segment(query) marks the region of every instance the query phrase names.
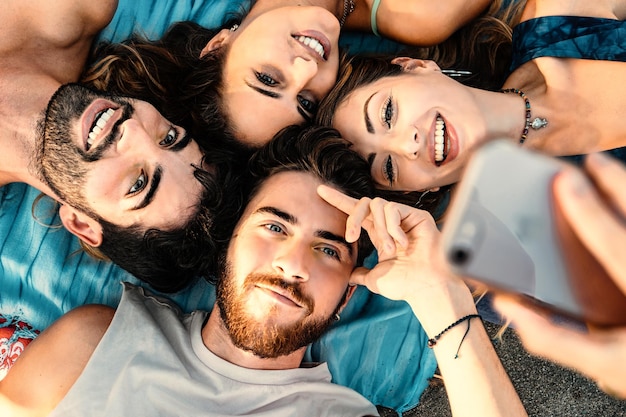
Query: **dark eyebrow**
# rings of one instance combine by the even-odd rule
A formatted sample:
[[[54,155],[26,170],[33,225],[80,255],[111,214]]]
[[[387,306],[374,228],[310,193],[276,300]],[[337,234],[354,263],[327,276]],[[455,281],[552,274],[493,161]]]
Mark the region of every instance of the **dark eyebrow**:
[[[297,110],[300,115],[304,118],[305,122],[310,123],[312,122],[312,116],[306,113],[306,112],[302,107],[298,106],[297,105]]]
[[[348,252],[351,258],[353,254],[353,246],[347,242],[344,238],[333,233],[328,231],[320,230],[316,232],[316,236],[323,239],[332,241],[337,243],[344,247]]]
[[[281,94],[261,88],[250,83],[246,81],[246,85],[255,91],[256,91],[261,94],[267,96],[271,98],[277,99],[282,97]]]
[[[372,134],[375,134],[374,129],[371,121],[368,114],[368,107],[369,103],[372,98],[376,93],[375,91],[370,97],[368,97],[364,104],[363,110],[365,123],[367,131]]]
[[[154,198],[155,195],[158,190],[159,185],[162,177],[163,170],[161,166],[158,164],[152,176],[152,181],[148,190],[145,194],[143,200],[136,206],[131,209],[134,210],[138,210],[144,208],[150,204]]]
[[[377,154],[375,153],[370,153],[367,158],[367,161],[371,169],[373,168],[373,164]]]
[[[289,223],[294,225],[298,223],[298,221],[296,217],[277,208],[269,206],[265,206],[267,207],[262,207],[256,210],[254,214],[268,213],[280,218],[285,221]]]
[[[186,133],[185,133],[183,137],[175,144],[169,148],[169,151],[175,152],[179,152],[185,148],[190,144],[192,140],[191,136]]]
[[[261,94],[267,96],[271,98],[278,99],[282,98],[281,94],[261,88],[250,83],[246,81],[245,83],[248,87]],[[312,120],[312,116],[308,114],[301,106],[297,106],[297,111],[303,118],[306,122],[310,123]]]
[[[345,247],[351,258],[353,253],[353,248],[344,238],[329,231],[321,230],[315,231],[315,236],[323,239],[335,242]],[[268,213],[276,216],[293,225],[297,225],[298,221],[296,217],[277,208],[269,206],[261,207],[262,208],[257,209],[255,213]]]

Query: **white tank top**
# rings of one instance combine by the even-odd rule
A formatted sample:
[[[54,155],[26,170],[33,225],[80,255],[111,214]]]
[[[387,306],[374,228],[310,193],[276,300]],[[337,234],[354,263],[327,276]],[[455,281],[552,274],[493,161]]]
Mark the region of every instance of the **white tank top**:
[[[152,416],[255,416],[262,417],[378,416],[376,408],[362,396],[351,389],[331,383],[331,376],[325,363],[313,367],[284,370],[256,370],[239,367],[218,357],[206,348],[201,337],[201,331],[208,313],[200,310],[183,317],[178,308],[167,300],[150,294],[142,288],[126,283],[121,302],[111,324],[79,378],[51,415],[60,417],[79,416]]]

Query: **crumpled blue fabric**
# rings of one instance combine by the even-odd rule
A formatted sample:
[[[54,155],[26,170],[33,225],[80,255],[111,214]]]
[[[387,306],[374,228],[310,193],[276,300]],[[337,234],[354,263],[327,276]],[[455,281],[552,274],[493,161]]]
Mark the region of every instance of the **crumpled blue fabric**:
[[[626,61],[626,21],[603,18],[575,16],[546,16],[528,20],[520,23],[513,30],[513,54],[510,68],[511,72],[523,64],[535,58],[547,56],[551,57],[617,61]]]
[[[0,188],[0,314],[19,318],[32,326],[34,330],[43,330],[63,314],[80,305],[95,303],[115,307],[121,298],[122,288],[119,281],[126,281],[142,286],[146,285],[114,264],[95,260],[82,251],[77,239],[61,227],[54,227],[61,224],[50,199],[45,198],[36,207],[34,220],[31,209],[39,191],[24,184],[15,183]],[[426,337],[419,323],[406,303],[390,301],[360,287],[342,315],[342,320],[326,335],[311,347],[307,361],[327,361],[335,382],[353,388],[374,403],[401,411],[409,409],[416,405],[437,365],[431,350],[426,347]],[[177,303],[185,313],[197,309],[210,310],[215,300],[214,287],[200,278],[192,287],[179,293],[166,295]]]
[[[569,58],[612,61],[626,62],[626,21],[603,18],[576,16],[546,16],[528,20],[520,23],[513,29],[513,39],[512,62],[510,68],[511,72],[530,60],[541,57]],[[607,155],[626,163],[626,147],[622,147],[604,151]],[[586,155],[570,155],[559,157],[574,164],[581,165]]]
[[[216,28],[220,27],[232,18],[239,16],[250,7],[250,0],[120,0],[115,14],[111,22],[100,34],[97,39],[118,42],[128,38],[134,34],[142,35],[149,39],[158,39],[171,24],[178,21],[190,20],[208,28]],[[370,53],[391,54],[403,50],[405,46],[387,39],[378,38],[372,34],[354,33],[342,33],[339,44],[351,54],[366,52]]]
[[[10,184],[0,188],[0,314],[21,318],[37,330],[43,330],[63,314],[80,305],[97,303],[116,307],[121,297],[120,280],[142,286],[146,285],[112,263],[96,261],[80,250],[78,240],[63,228],[50,200],[44,199],[36,209],[37,222],[31,214],[31,206],[40,192],[23,184]],[[327,361],[335,382],[355,389],[373,402],[402,412],[414,407],[437,367],[431,350],[426,348],[426,337],[421,326],[406,303],[390,301],[359,287],[341,319],[326,336],[309,348],[308,361]],[[191,20],[207,27],[218,27],[248,4],[248,0],[120,0],[113,20],[99,36],[98,40],[121,41],[136,32],[155,40],[175,21]],[[179,293],[166,295],[181,306],[184,312],[211,308],[215,300],[214,287],[201,278],[193,287]],[[391,52],[400,48],[400,44],[363,34],[342,35],[340,43],[351,52]],[[370,260],[370,266],[377,261],[375,257]]]

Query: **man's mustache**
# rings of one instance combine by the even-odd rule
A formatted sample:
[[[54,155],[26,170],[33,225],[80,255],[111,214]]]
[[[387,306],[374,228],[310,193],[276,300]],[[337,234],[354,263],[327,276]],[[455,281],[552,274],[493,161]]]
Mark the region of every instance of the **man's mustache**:
[[[300,305],[301,305],[308,309],[309,313],[313,312],[314,308],[314,303],[313,299],[303,292],[299,284],[285,281],[281,276],[267,273],[251,273],[246,278],[244,283],[246,287],[252,286],[258,284],[263,284],[270,287],[276,287],[280,288],[289,294],[293,301]]]

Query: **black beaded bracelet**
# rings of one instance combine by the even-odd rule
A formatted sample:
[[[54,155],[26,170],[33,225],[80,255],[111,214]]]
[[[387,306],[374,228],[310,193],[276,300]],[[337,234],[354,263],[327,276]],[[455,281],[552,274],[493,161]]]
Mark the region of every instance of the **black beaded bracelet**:
[[[464,335],[460,342],[459,347],[455,356],[455,359],[458,358],[458,353],[463,342],[470,329],[470,320],[473,318],[483,318],[478,314],[471,314],[463,317],[454,322],[441,331],[441,332],[432,338],[428,339],[428,347],[433,348],[437,343],[437,342],[442,336],[444,334],[451,329],[467,320],[468,322],[468,326]]]

